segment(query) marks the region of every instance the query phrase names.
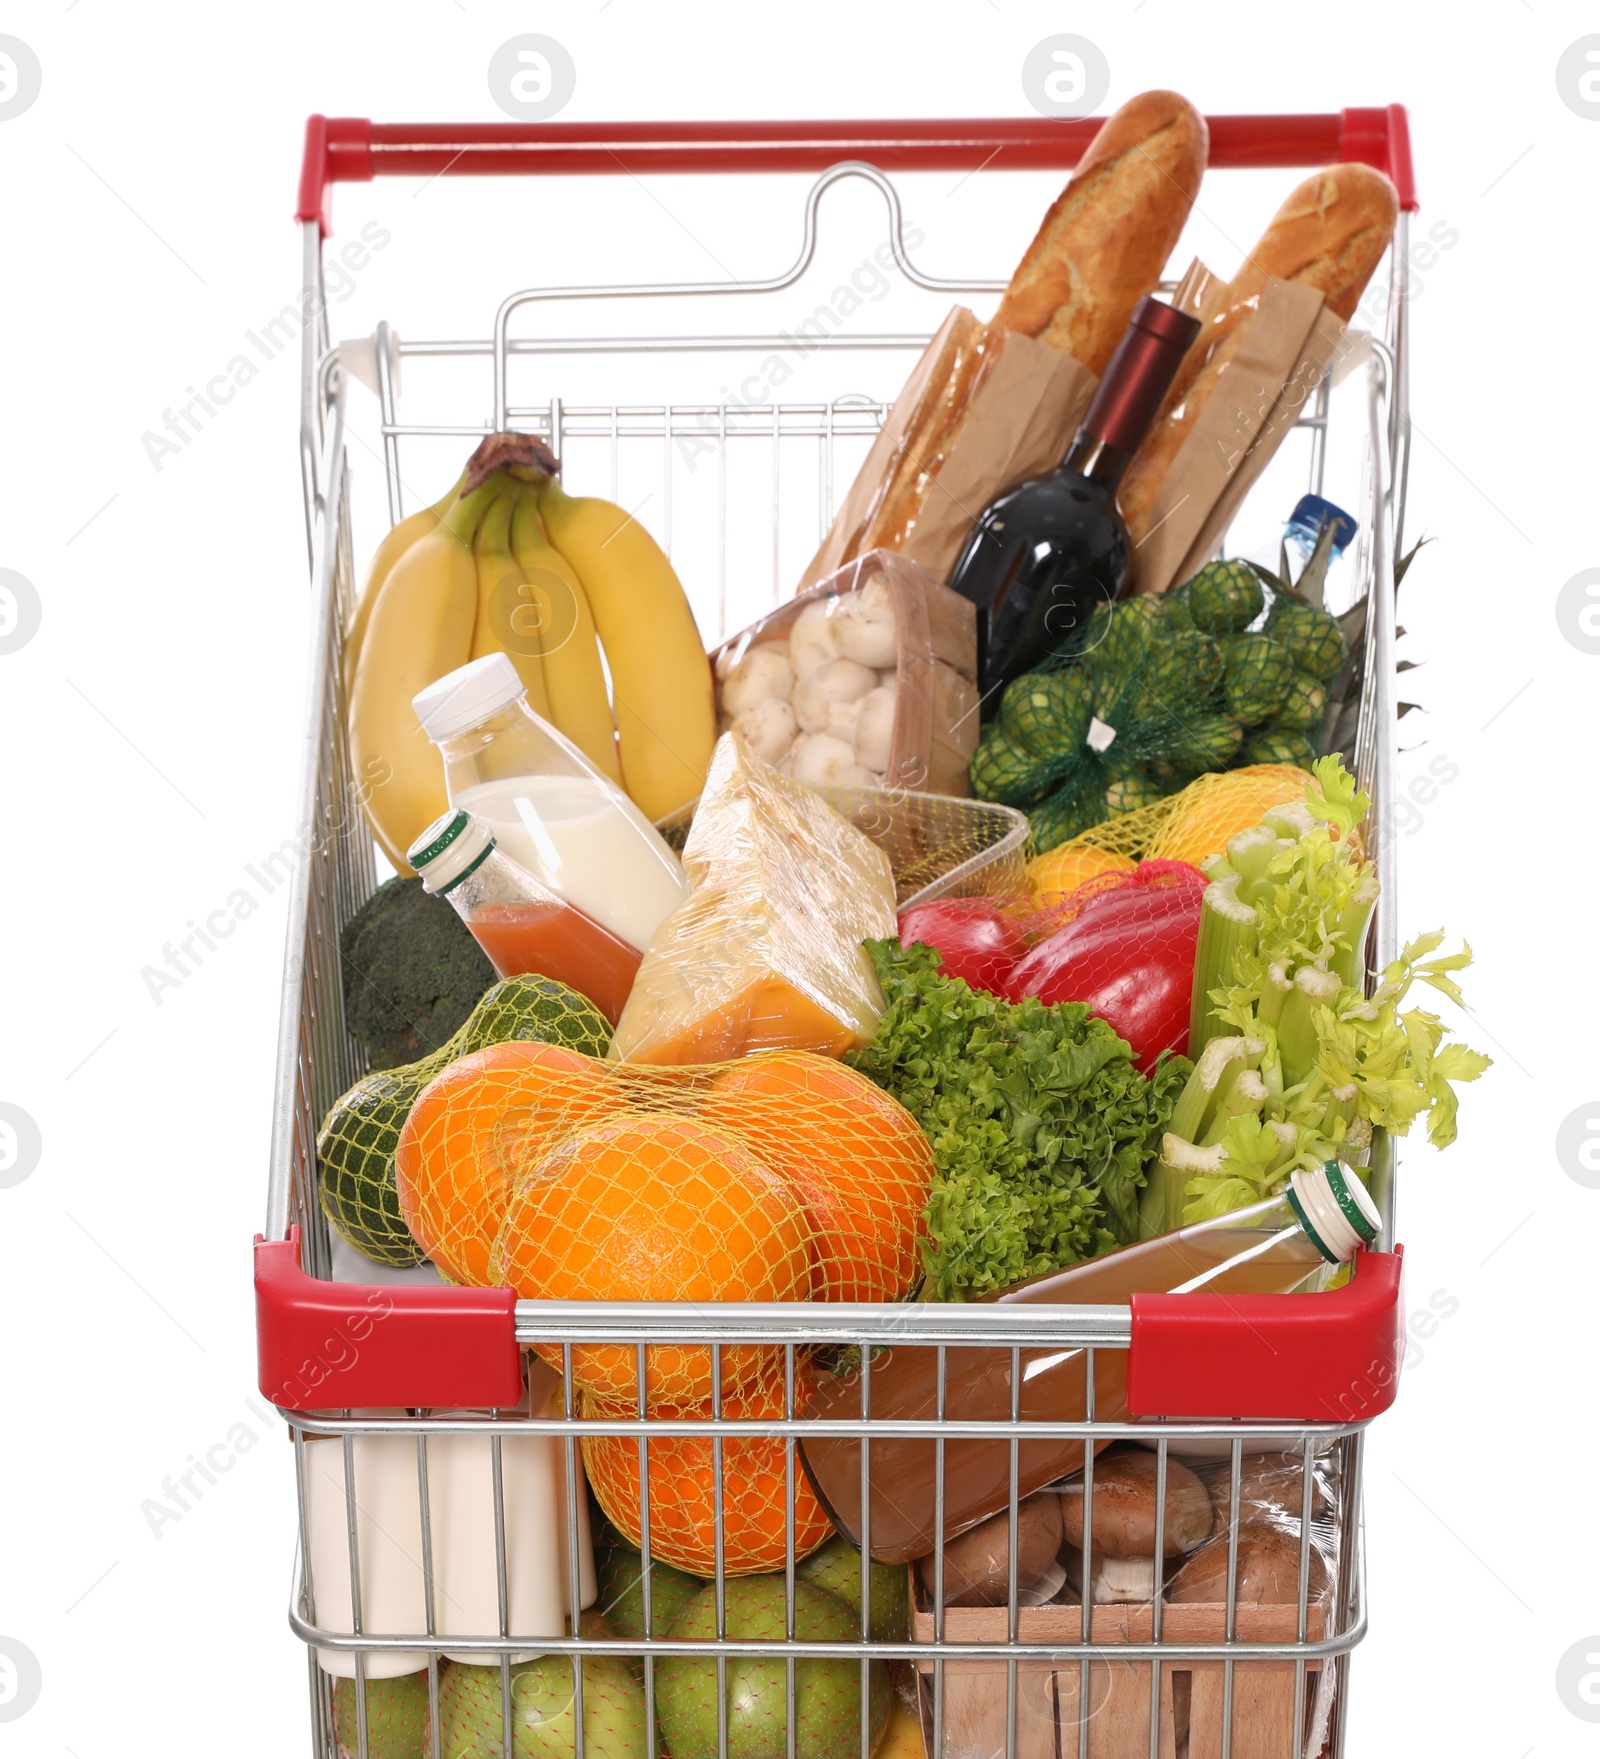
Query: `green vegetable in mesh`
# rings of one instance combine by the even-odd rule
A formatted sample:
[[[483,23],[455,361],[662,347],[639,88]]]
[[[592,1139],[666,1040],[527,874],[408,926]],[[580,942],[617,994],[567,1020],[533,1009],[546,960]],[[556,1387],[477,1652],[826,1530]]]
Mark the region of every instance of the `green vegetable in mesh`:
[[[1165,1058],[1148,1080],[1134,1067],[1128,1045],[1082,1004],[1047,1006],[1033,997],[1015,1005],[937,973],[938,955],[932,948],[886,940],[866,943],[888,1004],[872,1042],[845,1058],[909,1109],[929,1139],[937,1171],[925,1218],[926,1293],[942,1301],[975,1298],[1132,1240],[1137,1233],[1140,1190],[1190,1066],[1184,1057]]]
[[[479,998],[495,978],[494,969],[447,899],[427,894],[420,879],[396,877],[381,884],[351,918],[340,935],[341,977],[347,1030],[367,1049],[371,1067],[382,1068],[405,1064],[442,1046],[470,1015]]]
[[[997,724],[985,731],[971,762],[969,776],[974,795],[979,799],[1017,806],[1026,806],[1037,800],[1049,785],[1050,775],[1037,756],[1018,748]]]
[[[1280,725],[1267,725],[1250,734],[1244,746],[1244,761],[1249,764],[1291,764],[1309,770],[1318,753],[1305,732],[1296,728]]]
[[[1172,589],[1155,600],[1161,605],[1161,624],[1164,632],[1170,635],[1196,626],[1186,586]]]
[[[393,1159],[404,1123],[423,1088],[450,1062],[496,1043],[535,1040],[602,1057],[611,1040],[610,1025],[591,1001],[562,983],[528,974],[505,979],[484,992],[472,1013],[447,1043],[413,1064],[370,1072],[336,1101],[324,1120],[317,1142],[320,1202],[329,1222],[349,1244],[373,1262],[404,1268],[424,1260],[401,1216]]]
[[[1172,730],[1168,760],[1178,768],[1195,774],[1231,768],[1238,760],[1244,738],[1242,726],[1236,721],[1220,715],[1203,715],[1176,722]]]
[[[1108,783],[1105,790],[1106,809],[1109,816],[1116,817],[1153,804],[1164,797],[1167,790],[1160,782],[1144,774],[1135,772]]]
[[[1293,676],[1290,687],[1280,706],[1277,717],[1281,724],[1301,729],[1309,734],[1319,733],[1326,710],[1327,693],[1324,685],[1308,673],[1297,671]]]
[[[1187,604],[1196,627],[1215,636],[1243,632],[1260,614],[1264,606],[1263,588],[1254,571],[1245,562],[1217,560],[1206,565],[1185,585]]]
[[[1098,606],[1090,619],[1082,651],[1082,662],[1101,676],[1129,671],[1141,663],[1157,640],[1157,620],[1141,609],[1139,600],[1127,600],[1111,605]]]
[[[1084,672],[1076,668],[1063,671],[1030,673],[1013,681],[1004,692],[998,728],[1013,749],[1037,756],[1046,756],[1077,749],[1087,736],[1092,710],[1092,688]]]
[[[1292,598],[1278,596],[1265,626],[1265,634],[1286,648],[1299,668],[1320,681],[1327,682],[1339,671],[1348,656],[1348,647],[1337,619],[1324,610]]]
[[[1294,683],[1296,669],[1288,651],[1264,635],[1246,635],[1229,644],[1229,653],[1225,676],[1225,698],[1228,715],[1247,726],[1281,718],[1281,708]]]
[[[1157,709],[1177,713],[1200,707],[1212,699],[1223,672],[1223,658],[1216,642],[1198,630],[1178,631],[1150,654],[1138,677],[1139,694],[1146,711]]]
[[[1082,797],[1070,797],[1063,791],[1029,810],[1028,817],[1033,841],[1037,852],[1044,853],[1111,817],[1105,790],[1087,791]]]

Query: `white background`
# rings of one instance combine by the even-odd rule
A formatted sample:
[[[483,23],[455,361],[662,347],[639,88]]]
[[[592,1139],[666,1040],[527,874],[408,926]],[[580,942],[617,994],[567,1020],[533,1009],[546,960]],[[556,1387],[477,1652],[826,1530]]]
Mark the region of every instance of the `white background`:
[[[1497,1064],[1462,1104],[1462,1142],[1446,1156],[1409,1151],[1401,1202],[1411,1309],[1453,1309],[1414,1350],[1399,1406],[1373,1429],[1367,1469],[1371,1632],[1357,1659],[1351,1751],[1365,1759],[1429,1752],[1546,1759],[1594,1752],[1595,1730],[1562,1706],[1554,1680],[1561,1655],[1599,1630],[1593,1275],[1600,1199],[1558,1164],[1556,1129],[1599,1088],[1592,1029],[1594,701],[1600,662],[1563,639],[1554,608],[1561,584],[1595,563],[1592,315],[1600,128],[1560,102],[1556,59],[1596,18],[1550,0],[1485,0],[1465,9],[1352,0],[1335,10],[1149,0],[1061,9],[1019,0],[783,8],[613,0],[527,8],[477,0],[240,9],[52,2],[9,6],[0,27],[29,43],[44,69],[39,101],[0,128],[4,398],[0,564],[31,579],[44,605],[38,637],[0,662],[7,915],[0,959],[1,1096],[38,1121],[44,1154],[31,1178],[0,1193],[4,1424],[0,1629],[39,1657],[43,1695],[0,1739],[18,1755],[287,1754],[306,1750],[306,1661],[284,1624],[294,1526],[290,1450],[254,1408],[249,1238],[261,1225],[283,925],[280,893],[157,1006],[140,974],[292,831],[308,593],[296,453],[297,367],[287,350],[158,471],[141,440],[299,290],[293,203],[303,117],[314,110],[400,120],[496,120],[484,69],[507,36],[539,29],[567,45],[579,72],[567,119],[1027,114],[1018,71],[1029,47],[1062,28],[1092,37],[1111,65],[1110,105],[1149,85],[1177,86],[1210,113],[1410,104],[1423,212],[1459,236],[1419,277],[1413,367],[1416,438],[1409,531],[1432,535],[1401,601],[1418,713],[1403,724],[1402,924],[1471,938],[1469,1035]],[[393,236],[332,315],[336,335],[360,336],[385,315],[406,335],[484,334],[501,293],[531,282],[772,274],[794,255],[800,190],[615,179],[567,189],[394,183],[337,192],[335,244],[375,217]],[[914,179],[907,206],[935,272],[1007,274],[1057,179]],[[1290,184],[1285,174],[1207,183],[1193,241],[1225,273]],[[153,1534],[142,1504],[217,1443],[236,1461],[201,1502]],[[867,196],[850,194],[814,287],[819,300],[882,233]],[[358,451],[365,553],[377,536],[374,463]],[[816,302],[795,292],[768,315],[788,328]],[[886,330],[939,315],[885,300]],[[430,500],[455,466],[416,466]]]

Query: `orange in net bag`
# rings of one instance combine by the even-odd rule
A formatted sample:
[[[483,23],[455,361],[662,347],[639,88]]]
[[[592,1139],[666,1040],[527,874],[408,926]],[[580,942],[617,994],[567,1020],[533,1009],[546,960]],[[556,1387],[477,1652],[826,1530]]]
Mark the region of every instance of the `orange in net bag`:
[[[542,1045],[498,1046],[448,1066],[420,1096],[401,1135],[395,1163],[403,1213],[434,1260],[458,1282],[510,1285],[525,1299],[706,1301],[893,1300],[908,1292],[920,1271],[919,1240],[935,1167],[925,1136],[909,1112],[858,1072],[808,1052],[765,1052],[732,1064],[664,1068],[615,1064]],[[665,1341],[646,1350],[646,1391],[651,1409],[667,1410],[705,1400],[711,1393],[711,1348]],[[637,1397],[637,1353],[632,1345],[579,1345],[572,1350],[573,1378],[587,1393],[613,1400]],[[782,1347],[740,1345],[723,1351],[723,1388],[741,1391],[782,1367]],[[560,1348],[535,1346],[558,1369]]]
[[[652,1436],[647,1450],[651,1555],[693,1575],[715,1574],[715,1464],[713,1436]],[[735,1576],[783,1569],[786,1556],[786,1449],[781,1436],[723,1437],[721,1450],[725,1573]],[[635,1436],[584,1435],[581,1443],[589,1482],[608,1519],[637,1547],[643,1539],[639,1445]],[[798,1559],[825,1542],[834,1530],[797,1456],[794,1461],[795,1554]],[[782,1420],[786,1413],[782,1379],[722,1400],[722,1415],[732,1421]],[[635,1418],[635,1408],[585,1397],[580,1414],[586,1418]],[[796,1410],[802,1408],[812,1385],[812,1373],[802,1368],[796,1376]],[[708,1399],[693,1414],[710,1418],[713,1407]]]

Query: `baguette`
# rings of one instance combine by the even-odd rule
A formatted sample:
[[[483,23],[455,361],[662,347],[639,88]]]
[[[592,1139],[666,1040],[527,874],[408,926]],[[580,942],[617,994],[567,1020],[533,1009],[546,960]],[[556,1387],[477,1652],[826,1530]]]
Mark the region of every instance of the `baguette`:
[[[929,488],[1008,332],[1030,335],[1075,358],[1097,376],[1103,371],[1139,300],[1153,290],[1187,220],[1204,170],[1208,140],[1205,119],[1178,94],[1156,90],[1131,99],[1103,123],[1021,260],[993,319],[945,382],[942,395],[919,408],[916,428],[898,458],[886,488],[860,533],[855,554],[879,546],[898,549],[908,539]]]
[[[1342,321],[1349,321],[1393,234],[1398,212],[1397,194],[1387,178],[1368,166],[1348,162],[1314,173],[1293,191],[1222,294],[1199,337],[1186,355],[1157,419],[1128,468],[1119,492],[1119,506],[1136,547],[1148,535],[1156,500],[1163,481],[1200,414],[1241,344],[1245,325],[1270,280],[1293,282],[1314,288],[1323,295],[1325,307]]]
[[[1076,358],[1098,376],[1104,370],[1137,305],[1155,286],[1189,216],[1206,162],[1208,135],[1204,118],[1177,93],[1154,90],[1129,100],[1102,125],[1019,265],[992,321],[993,328],[1036,336]]]

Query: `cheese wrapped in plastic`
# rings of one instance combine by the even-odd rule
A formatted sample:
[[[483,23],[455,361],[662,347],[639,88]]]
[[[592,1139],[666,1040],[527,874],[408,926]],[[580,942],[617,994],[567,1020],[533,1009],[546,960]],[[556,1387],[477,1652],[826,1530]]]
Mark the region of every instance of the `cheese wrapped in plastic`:
[[[889,857],[820,797],[756,757],[739,735],[728,732],[718,742],[682,859],[691,884],[690,898],[659,924],[618,1024],[610,1055],[616,1060],[669,1064],[715,1062],[770,1049],[803,1049],[837,1057],[871,1039],[885,1003],[862,942],[896,933],[895,888]]]

